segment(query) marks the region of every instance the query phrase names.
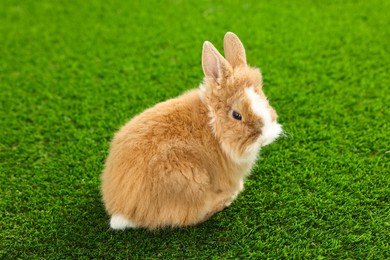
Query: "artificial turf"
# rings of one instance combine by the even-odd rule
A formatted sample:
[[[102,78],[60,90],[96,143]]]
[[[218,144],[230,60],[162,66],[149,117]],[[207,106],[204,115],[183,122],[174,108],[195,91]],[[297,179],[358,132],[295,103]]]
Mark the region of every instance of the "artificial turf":
[[[390,36],[390,1],[256,1],[114,1],[110,0],[28,1],[2,0],[0,4],[0,253],[0,259],[107,258],[203,258],[336,259],[390,259]],[[201,47],[204,40],[211,40],[221,51],[223,34],[231,30],[241,38],[247,50],[248,63],[261,67],[264,77],[264,90],[277,112],[288,136],[262,150],[261,157],[246,184],[246,189],[231,206],[208,221],[196,227],[150,232],[143,230],[111,231],[100,197],[99,178],[113,133],[130,118],[150,106],[198,85],[202,78]]]

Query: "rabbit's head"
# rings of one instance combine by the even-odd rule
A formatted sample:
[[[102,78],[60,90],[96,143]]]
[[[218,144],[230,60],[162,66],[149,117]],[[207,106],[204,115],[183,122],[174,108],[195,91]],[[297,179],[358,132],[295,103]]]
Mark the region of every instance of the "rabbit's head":
[[[244,46],[235,34],[228,32],[224,38],[224,49],[226,60],[210,42],[206,41],[203,46],[202,59],[202,65],[205,76],[203,83],[200,87],[202,100],[208,108],[210,120],[209,123],[214,134],[220,143],[223,150],[231,159],[237,163],[249,163],[254,161],[260,148],[271,143],[282,133],[282,129],[281,125],[277,123],[277,113],[270,105],[265,95],[262,90],[262,76],[260,70],[247,65]]]

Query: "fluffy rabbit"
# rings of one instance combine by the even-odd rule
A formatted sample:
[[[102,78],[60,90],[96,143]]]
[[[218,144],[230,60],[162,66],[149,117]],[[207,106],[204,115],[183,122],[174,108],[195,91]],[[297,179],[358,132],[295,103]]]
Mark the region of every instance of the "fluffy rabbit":
[[[243,184],[256,160],[260,148],[274,141],[282,132],[281,125],[276,122],[277,114],[270,105],[262,90],[262,76],[259,69],[247,66],[244,46],[235,34],[228,32],[224,38],[224,48],[226,60],[208,40],[203,44],[202,65],[205,77],[199,88],[189,91],[178,97],[158,104],[135,117],[119,130],[114,137],[101,179],[102,183],[101,189],[106,210],[111,217],[110,226],[114,229],[134,228],[138,227],[152,229],[167,227],[180,227],[192,225],[202,222],[231,204],[243,188]]]

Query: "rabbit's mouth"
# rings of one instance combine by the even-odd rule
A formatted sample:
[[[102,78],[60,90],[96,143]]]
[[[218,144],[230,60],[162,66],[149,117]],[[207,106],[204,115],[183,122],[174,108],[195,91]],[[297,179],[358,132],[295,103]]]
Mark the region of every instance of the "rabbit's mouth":
[[[262,135],[260,136],[260,140],[261,146],[265,146],[270,144],[276,140],[279,136],[283,134],[283,130],[281,125],[276,122],[272,122],[263,126],[262,131]]]

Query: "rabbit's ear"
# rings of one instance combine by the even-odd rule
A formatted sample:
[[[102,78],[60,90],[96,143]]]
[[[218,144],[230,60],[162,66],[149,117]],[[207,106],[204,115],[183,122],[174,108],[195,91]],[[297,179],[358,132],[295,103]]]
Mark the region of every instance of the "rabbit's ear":
[[[202,65],[205,76],[213,78],[218,84],[221,83],[221,79],[222,79],[227,76],[231,73],[232,69],[230,65],[226,60],[210,42],[206,41],[203,45],[202,56]]]
[[[246,59],[245,49],[242,43],[239,38],[235,34],[231,32],[227,32],[224,37],[224,48],[225,56],[228,62],[230,63],[233,68],[240,66],[244,66],[247,64]]]

